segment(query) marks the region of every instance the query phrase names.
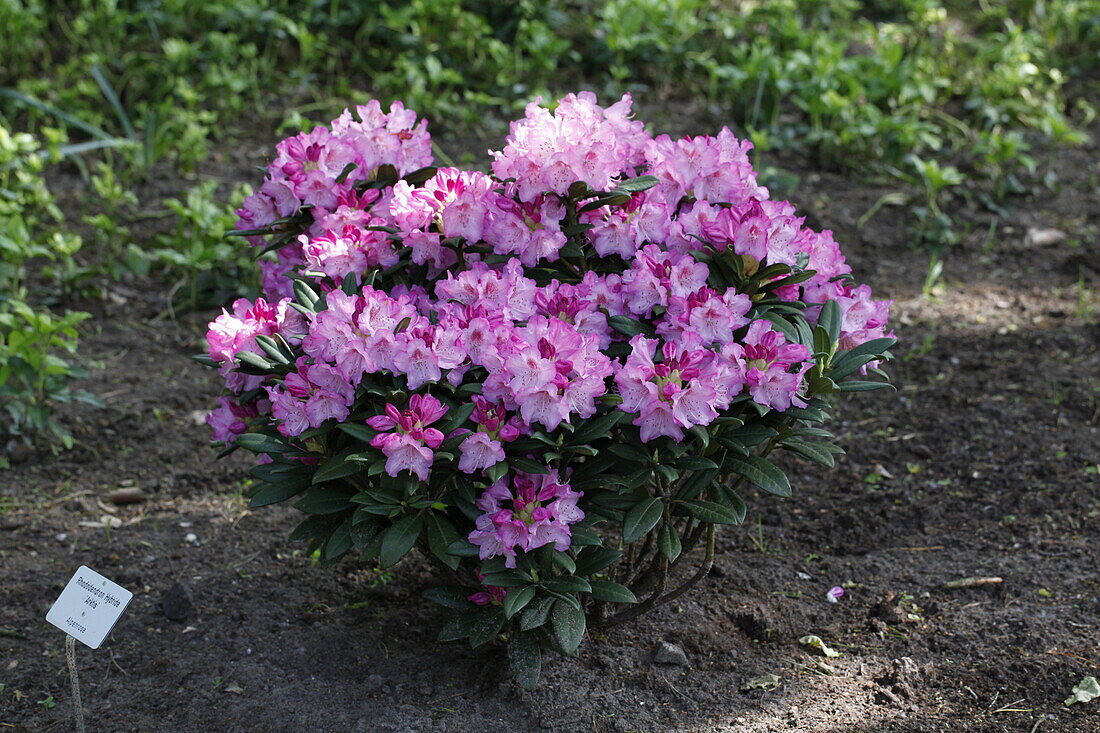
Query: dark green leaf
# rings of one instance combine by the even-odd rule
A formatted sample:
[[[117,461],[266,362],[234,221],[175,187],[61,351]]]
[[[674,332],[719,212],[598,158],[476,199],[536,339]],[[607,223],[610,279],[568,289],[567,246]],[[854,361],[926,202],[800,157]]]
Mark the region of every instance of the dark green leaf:
[[[474,402],[469,402],[453,407],[446,413],[447,421],[438,427],[445,435],[449,435],[461,426],[470,416],[473,412],[476,406]]]
[[[353,545],[351,537],[351,516],[338,526],[332,533],[325,544],[323,554],[323,559],[327,561],[334,561],[338,559],[351,549]]]
[[[430,550],[438,559],[453,570],[457,569],[461,560],[458,556],[448,553],[448,547],[460,536],[449,519],[437,512],[428,512],[427,517],[427,535]]]
[[[789,438],[781,441],[780,445],[791,450],[808,459],[826,466],[831,467],[835,466],[835,460],[832,453],[824,445],[817,443]]]
[[[658,536],[658,547],[660,551],[669,561],[674,561],[681,554],[682,548],[681,540],[679,535],[671,525],[665,525],[660,530]]]
[[[444,642],[449,641],[453,641],[469,637],[473,625],[479,617],[480,608],[463,608],[453,615],[445,625],[438,635],[438,640]]]
[[[546,465],[529,458],[516,456],[507,457],[507,463],[520,472],[531,474],[548,474],[549,470]]]
[[[896,339],[885,337],[867,341],[842,354],[837,365],[848,359],[856,359],[868,355],[879,356],[884,354],[896,344]]]
[[[829,377],[834,381],[839,381],[857,371],[870,362],[881,357],[874,355],[864,355],[835,361],[827,373]]]
[[[352,423],[341,423],[337,425],[340,430],[364,443],[369,443],[374,437],[378,435],[378,431],[364,424]]]
[[[294,541],[310,540],[329,535],[339,524],[342,518],[331,515],[311,515],[302,521],[291,534],[288,539]]]
[[[565,653],[571,655],[575,654],[583,638],[585,631],[585,617],[582,610],[562,601],[558,600],[554,605],[551,614],[551,626],[554,637],[559,645]]]
[[[795,343],[799,342],[798,330],[788,320],[777,314],[773,313],[765,313],[762,317],[771,322],[773,329],[782,333],[786,337],[788,341]]]
[[[718,503],[702,500],[695,499],[679,502],[681,508],[689,515],[704,522],[715,524],[739,524],[743,519],[743,515],[739,517],[734,511]]]
[[[576,560],[576,575],[587,576],[600,572],[614,563],[621,557],[622,552],[610,548],[596,547],[586,547],[578,553]]]
[[[450,555],[455,555],[461,557],[477,557],[479,554],[479,548],[471,543],[465,538],[460,538],[447,545],[446,552]]]
[[[572,531],[572,539],[571,546],[575,548],[599,545],[601,544],[601,539],[596,533],[588,529],[574,527]]]
[[[270,361],[259,355],[247,350],[237,351],[236,358],[241,364],[251,367],[260,374],[265,374],[274,370],[274,364]]]
[[[404,180],[414,186],[425,182],[431,178],[436,174],[438,168],[434,166],[428,166],[416,170],[409,173],[404,176]]]
[[[621,458],[638,463],[649,463],[650,457],[642,449],[636,446],[622,443],[618,443],[608,447],[609,452]]]
[[[310,486],[308,477],[299,476],[275,482],[268,482],[260,486],[251,496],[249,506],[255,508],[282,502],[295,496]]]
[[[661,518],[663,511],[663,504],[659,498],[648,498],[642,500],[626,513],[623,523],[623,541],[627,543],[634,542],[650,531]]]
[[[545,580],[542,584],[549,590],[564,594],[579,592],[589,592],[591,588],[589,581],[584,578],[576,576],[561,576],[556,578]]]
[[[492,571],[484,572],[481,579],[484,584],[488,586],[495,586],[505,588],[514,588],[524,586],[530,582],[530,578],[517,570],[511,569],[506,569],[498,571]]]
[[[517,633],[509,640],[508,651],[509,665],[515,681],[527,690],[533,690],[537,685],[541,671],[541,651],[537,635],[533,633]]]
[[[254,337],[257,343],[270,358],[274,362],[280,364],[287,365],[293,362],[293,354],[284,353],[283,349],[277,341],[269,336],[259,334]]]
[[[314,490],[294,504],[295,508],[305,513],[323,515],[341,512],[354,506],[350,500],[351,494],[329,489]]]
[[[788,480],[781,470],[766,460],[754,455],[740,455],[732,454],[727,457],[726,466],[731,470],[767,492],[783,497],[791,497],[791,488]]]
[[[746,516],[747,508],[743,500],[730,488],[716,483],[711,490],[711,495],[714,500],[731,511],[736,519],[736,524],[741,524]]]
[[[608,580],[592,579],[590,582],[592,587],[591,596],[596,599],[604,602],[627,603],[638,603],[637,599],[634,593],[624,586]]]
[[[758,423],[751,423],[737,428],[724,434],[724,436],[745,447],[753,447],[778,434],[775,429]]]
[[[362,464],[355,460],[349,460],[349,456],[352,455],[351,451],[345,451],[337,455],[326,458],[318,467],[313,477],[312,483],[317,484],[342,478],[355,474],[364,468]]]
[[[506,618],[510,619],[528,605],[535,595],[536,588],[532,585],[526,586],[514,589],[508,592],[503,601],[503,610]]]
[[[650,175],[644,175],[633,178],[617,182],[615,186],[615,189],[631,193],[635,193],[647,190],[657,185],[660,181],[657,177]]]
[[[382,542],[379,563],[384,568],[393,566],[413,547],[423,528],[423,521],[421,515],[415,514],[406,516],[385,530],[382,536]]]
[[[878,389],[887,388],[894,389],[893,385],[885,382],[857,381],[854,380],[841,383],[838,387],[838,391],[843,392],[851,392],[870,391]]]
[[[486,477],[490,483],[495,483],[501,479],[508,471],[508,463],[505,461],[501,461],[486,470]]]
[[[422,595],[426,598],[449,608],[461,609],[470,607],[473,603],[467,599],[471,594],[470,589],[458,586],[434,586],[423,591]]]
[[[691,498],[695,497],[714,482],[719,472],[717,469],[707,469],[694,472],[681,486],[676,496],[682,499]]]
[[[683,470],[719,469],[719,466],[712,459],[699,456],[684,456],[674,461],[673,465],[677,468]]]
[[[377,519],[368,515],[360,509],[353,514],[351,531],[350,533],[353,544],[358,549],[362,549],[372,542],[383,528],[383,523]]]
[[[555,603],[555,598],[545,596],[537,599],[532,603],[523,611],[520,622],[521,629],[525,630],[530,630],[541,626],[545,624],[549,618],[550,611]]]
[[[475,648],[484,644],[496,638],[502,629],[506,620],[499,606],[493,605],[486,605],[477,611],[477,616],[470,628],[469,639],[471,646]]]
[[[298,302],[312,311],[316,311],[319,300],[319,295],[304,281],[296,278],[293,282],[293,290]]]
[[[294,448],[272,437],[258,433],[244,433],[236,438],[234,443],[240,447],[255,453],[263,453],[272,454],[285,453],[294,450]]]
[[[826,331],[829,341],[830,348],[837,342],[841,334],[842,316],[839,305],[836,300],[829,300],[822,307],[817,324]]]
[[[606,414],[592,418],[585,422],[570,439],[570,445],[585,445],[600,438],[607,437],[615,425],[627,414],[617,409],[612,409]]]
[[[652,338],[655,334],[654,328],[635,319],[622,315],[612,315],[607,317],[608,326],[628,337],[632,337],[641,334]]]
[[[564,574],[571,575],[576,574],[576,564],[572,557],[566,552],[560,552],[553,549],[549,545],[545,547],[550,550],[549,554],[552,562],[564,571]],[[572,545],[576,547],[575,541]]]

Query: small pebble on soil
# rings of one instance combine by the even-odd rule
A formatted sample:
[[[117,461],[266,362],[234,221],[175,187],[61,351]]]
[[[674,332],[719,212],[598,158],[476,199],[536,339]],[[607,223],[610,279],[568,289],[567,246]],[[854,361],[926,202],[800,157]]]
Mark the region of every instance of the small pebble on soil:
[[[689,663],[683,648],[663,640],[654,652],[654,662],[658,664],[685,666]]]

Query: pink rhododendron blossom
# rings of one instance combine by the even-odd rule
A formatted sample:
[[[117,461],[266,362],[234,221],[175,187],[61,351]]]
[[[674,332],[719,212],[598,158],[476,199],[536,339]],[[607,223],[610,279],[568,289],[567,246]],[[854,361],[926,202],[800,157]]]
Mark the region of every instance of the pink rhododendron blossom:
[[[753,147],[750,142],[738,140],[728,128],[723,128],[716,137],[705,136],[689,137],[674,141],[665,134],[647,142],[645,156],[651,173],[662,181],[653,191],[655,196],[663,196],[669,205],[673,206],[685,195],[715,203],[724,202],[743,202],[767,199],[768,190],[758,185],[748,154]]]
[[[299,340],[305,331],[304,318],[290,306],[290,298],[285,298],[274,304],[270,304],[262,298],[252,302],[242,298],[234,301],[232,313],[225,310],[210,325],[206,336],[209,356],[220,362],[233,362],[238,352],[247,350],[258,354],[261,350],[255,340],[255,336],[280,334],[289,341]]]
[[[575,181],[583,181],[596,190],[610,190],[615,178],[627,174],[642,161],[642,151],[648,139],[642,123],[630,119],[631,98],[627,94],[618,102],[605,109],[596,104],[596,96],[590,92],[568,95],[559,102],[553,113],[540,105],[541,98],[527,106],[524,119],[513,123],[503,151],[493,153],[493,173],[501,179],[516,178],[520,199],[529,201],[548,191],[564,195]]]
[[[212,441],[230,443],[238,436],[247,431],[249,420],[260,415],[260,406],[255,402],[244,405],[239,404],[228,397],[218,397],[218,406],[206,416],[206,423],[212,428]]]
[[[474,395],[473,399],[475,407],[470,419],[478,426],[478,430],[470,434],[459,446],[462,456],[458,467],[460,471],[467,473],[475,473],[491,467],[505,459],[503,444],[513,441],[521,435],[529,432],[527,426],[516,416],[509,417],[501,405],[496,405],[479,395]]]
[[[709,425],[718,415],[718,411],[726,409],[744,381],[742,371],[715,352],[704,347],[700,337],[693,332],[688,332],[678,341],[665,343],[661,348],[661,360],[656,362],[658,340],[637,335],[630,341],[632,351],[615,377],[623,401],[618,408],[629,413],[639,413],[633,422],[639,426],[641,439],[646,442],[660,436],[668,436],[678,441],[683,438],[683,429],[698,425]]]
[[[297,361],[297,370],[286,375],[281,386],[264,387],[271,401],[273,416],[280,421],[278,429],[283,435],[296,436],[310,428],[318,428],[328,419],[343,421],[348,417],[354,394],[353,388],[336,369],[326,364],[310,364],[303,358]]]
[[[892,336],[894,332],[886,333],[885,326],[888,318],[891,301],[872,299],[870,286],[865,285],[855,286],[839,286],[834,298],[841,307],[842,318],[840,348],[848,350],[873,339]]]
[[[657,307],[668,307],[670,296],[687,297],[706,285],[709,272],[707,265],[696,261],[689,255],[677,255],[663,250],[656,245],[650,244],[640,250],[630,269],[623,274],[622,290],[627,308],[635,315],[647,316]]]
[[[388,475],[395,477],[403,470],[409,470],[422,481],[427,480],[434,457],[434,451],[442,442],[445,436],[437,429],[429,426],[439,420],[447,412],[447,408],[431,395],[417,395],[412,396],[406,409],[402,410],[391,404],[386,404],[385,413],[368,419],[366,424],[381,432],[371,440],[371,445],[381,450],[387,457],[385,469]]]
[[[491,369],[483,387],[485,397],[503,404],[508,409],[518,410],[523,421],[529,424],[537,422],[552,430],[573,413],[585,418],[595,413],[595,400],[606,392],[606,378],[614,372],[610,359],[599,351],[599,337],[592,334],[582,334],[573,326],[559,319],[535,315],[529,320],[527,325],[513,330],[508,339],[499,341],[496,350],[500,359],[499,366]]]
[[[443,166],[416,182],[367,185],[382,165],[407,174],[432,161],[426,124],[397,101],[386,114],[375,101],[279,144],[266,180],[238,211],[243,227],[260,228],[309,210],[308,230],[261,264],[265,294],[279,302],[239,300],[211,324],[207,343],[233,393],[244,396],[262,385],[271,396],[270,415],[289,436],[344,414],[363,379],[396,375],[409,390],[445,382],[458,386],[471,377],[481,382],[486,404],[509,417],[472,418],[478,427],[458,446],[459,470],[474,474],[502,461],[512,424],[553,430],[566,421],[593,416],[612,379],[646,441],[664,435],[680,441],[686,428],[711,423],[744,389],[760,405],[779,410],[798,405],[810,354],[762,320],[753,320],[753,298],[732,288],[717,290],[709,267],[691,252],[706,248],[717,257],[740,256],[747,276],[774,263],[812,272],[772,292],[781,301],[810,303],[805,315],[813,324],[821,303],[835,299],[842,308],[841,349],[886,335],[889,302],[873,300],[869,289],[842,280],[850,271],[831,233],[809,231],[788,202],[770,200],[768,190],[758,185],[748,157],[751,146],[723,128],[715,137],[651,138],[631,116],[629,95],[604,109],[590,92],[567,96],[551,111],[534,102],[493,157],[493,175]],[[235,371],[236,355],[243,350],[261,353],[255,336],[277,334],[301,348],[310,361],[279,382]],[[656,177],[656,185],[619,203],[573,212],[581,232],[566,235],[569,204],[570,189],[577,180],[600,192],[643,172]],[[534,276],[534,268],[557,264],[571,235],[605,264],[552,278]],[[419,476],[430,463],[431,445],[405,431],[385,440],[394,465],[415,466]],[[326,304],[308,319],[290,308],[293,275],[314,278]],[[398,264],[421,268],[416,280],[345,293],[339,288],[349,276],[362,284]],[[634,337],[629,356],[608,356],[624,338],[610,318],[621,316],[640,321],[657,339]],[[240,428],[233,411],[223,405],[213,419],[222,436]],[[329,372],[343,387],[318,383]]]
[[[732,340],[734,331],[748,323],[746,315],[752,304],[748,296],[731,290],[721,295],[706,286],[686,297],[670,296],[668,310],[657,326],[657,333],[666,338],[675,338],[688,331],[695,333],[705,344],[724,343]]]
[[[802,375],[812,366],[809,350],[801,344],[787,343],[785,336],[772,328],[769,322],[761,320],[751,323],[743,343],[731,343],[723,347],[723,354],[733,360],[744,375],[745,384],[754,401],[782,412],[793,405],[804,407],[806,402],[797,394],[803,383]]]
[[[551,543],[557,551],[566,551],[571,543],[570,525],[584,518],[584,512],[576,505],[583,493],[573,491],[569,485],[561,481],[556,470],[550,470],[549,474],[539,475],[517,473],[509,480],[507,476],[488,488],[477,502],[477,508],[484,512],[476,521],[476,528],[467,538],[479,548],[479,556],[482,560],[504,554],[506,567],[515,568],[517,552],[526,552]]]

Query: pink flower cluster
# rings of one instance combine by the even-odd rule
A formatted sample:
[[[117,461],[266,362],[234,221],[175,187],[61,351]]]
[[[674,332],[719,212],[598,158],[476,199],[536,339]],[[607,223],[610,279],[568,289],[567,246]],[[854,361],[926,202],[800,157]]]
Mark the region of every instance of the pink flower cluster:
[[[233,302],[231,312],[223,309],[222,314],[209,324],[206,338],[210,357],[222,364],[220,372],[231,392],[240,393],[256,389],[264,382],[262,377],[246,375],[236,370],[238,363],[237,354],[243,350],[258,354],[261,350],[254,338],[259,335],[270,336],[279,335],[289,343],[297,343],[306,332],[305,318],[290,306],[291,298],[283,298],[273,305],[259,297],[254,303],[242,297]]]
[[[278,431],[287,436],[297,436],[311,428],[318,428],[328,419],[343,420],[348,417],[353,399],[353,389],[332,366],[324,363],[310,364],[305,356],[297,361],[297,371],[287,374],[281,386],[265,386],[272,408],[272,417],[278,421]]]
[[[293,215],[303,206],[312,208],[317,219],[346,205],[356,181],[369,179],[379,167],[385,164],[393,165],[401,174],[432,164],[431,143],[426,121],[418,121],[415,113],[404,108],[402,102],[393,102],[388,114],[382,112],[380,104],[373,100],[357,108],[358,120],[347,110],[333,122],[330,129],[320,126],[282,141],[276,147],[276,158],[267,168],[268,178],[259,191],[246,199],[241,209],[237,211],[239,229],[249,229],[267,226],[278,219]]]
[[[613,186],[615,179],[625,174],[629,178],[634,167],[643,163],[643,150],[649,139],[642,123],[631,119],[631,97],[627,94],[620,101],[605,109],[596,104],[596,96],[589,91],[565,96],[552,112],[541,106],[539,98],[528,105],[523,119],[512,123],[507,143],[502,151],[493,153],[493,173],[502,180],[515,179],[520,199],[531,200],[546,192],[565,195],[574,182],[583,181],[596,190],[607,190]]]
[[[632,116],[629,96],[604,109],[589,92],[563,98],[552,111],[533,102],[492,161],[492,174],[446,167],[394,182],[378,178],[382,165],[406,175],[431,163],[431,144],[424,121],[395,101],[386,115],[376,101],[280,144],[264,183],[237,213],[255,245],[280,236],[286,243],[261,262],[265,299],[236,302],[209,326],[208,347],[234,395],[222,399],[209,420],[216,440],[229,441],[263,419],[289,438],[360,415],[380,434],[372,441],[391,477],[407,472],[426,483],[441,466],[478,478],[505,459],[509,443],[540,430],[550,431],[614,408],[628,412],[643,441],[683,440],[688,429],[709,424],[744,400],[778,412],[803,405],[811,352],[786,338],[755,310],[762,294],[720,285],[731,268],[751,276],[775,264],[814,271],[796,284],[775,284],[774,295],[815,321],[823,303],[834,299],[842,311],[841,349],[886,335],[889,301],[875,301],[868,286],[849,284],[850,269],[831,233],[810,230],[787,201],[773,201],[757,181],[748,156],[751,146],[723,128],[715,137],[651,137]],[[569,546],[569,525],[582,517],[575,493],[553,473],[548,477],[513,475],[494,483],[478,502],[484,513],[471,537],[485,557],[503,553],[513,565],[516,553],[547,544]],[[454,434],[464,436],[451,458],[438,459],[445,436],[437,426],[450,408],[440,400],[443,386],[477,386],[473,414]],[[236,372],[242,350],[260,354],[257,335],[278,337],[297,357],[277,375],[265,378]],[[641,174],[657,179],[649,189],[598,201],[590,191],[608,191]],[[324,298],[322,306],[295,311],[293,279],[303,280]],[[397,404],[380,399],[370,385],[410,395]]]
[[[444,436],[439,430],[430,426],[445,415],[447,408],[431,395],[417,395],[412,396],[406,409],[402,410],[391,404],[385,405],[385,414],[368,418],[367,424],[381,432],[371,441],[371,445],[379,449],[387,456],[386,471],[391,476],[396,476],[403,470],[409,470],[422,481],[427,480],[434,457],[434,451],[443,442]]]
[[[470,542],[477,546],[481,560],[504,554],[506,567],[515,568],[517,550],[527,552],[551,544],[560,552],[569,548],[571,540],[570,525],[584,518],[584,512],[576,505],[582,495],[560,480],[556,470],[540,475],[516,473],[509,483],[507,478],[499,480],[484,491],[476,506],[484,513],[477,519],[476,528],[469,536]]]
[[[503,407],[492,403],[480,395],[473,396],[475,407],[471,420],[479,427],[463,440],[459,447],[462,456],[458,467],[461,472],[474,473],[491,467],[506,459],[502,444],[513,441],[528,430],[526,424],[516,416],[509,417]]]

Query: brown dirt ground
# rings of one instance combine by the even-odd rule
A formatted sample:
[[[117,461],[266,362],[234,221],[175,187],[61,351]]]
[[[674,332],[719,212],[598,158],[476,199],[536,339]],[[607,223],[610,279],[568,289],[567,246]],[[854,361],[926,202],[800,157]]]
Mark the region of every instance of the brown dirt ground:
[[[1096,292],[1100,285],[1100,150],[1095,143],[1056,156],[1061,188],[1012,201],[1012,213],[983,252],[987,219],[969,204],[957,212],[975,230],[948,260],[945,285],[932,300],[921,296],[927,258],[906,248],[899,209],[885,209],[860,231],[854,224],[883,191],[852,178],[803,170],[792,198],[820,226],[835,229],[860,277],[895,304],[899,360],[892,368],[899,391],[859,396],[842,404],[833,423],[849,453],[834,471],[788,459],[795,499],[753,496],[746,525],[724,533],[714,571],[693,593],[643,619],[587,638],[578,659],[549,658],[540,687],[530,694],[512,686],[498,649],[476,650],[434,641],[442,613],[418,595],[430,578],[427,566],[411,559],[386,575],[354,562],[319,569],[285,538],[296,521],[293,509],[246,509],[247,464],[238,458],[215,462],[199,417],[218,393],[214,375],[190,362],[210,312],[174,321],[164,316],[163,288],[153,284],[114,289],[87,330],[81,357],[102,366],[85,385],[107,403],[105,409],[75,408],[64,418],[79,440],[74,451],[35,455],[0,476],[0,731],[57,731],[72,726],[62,633],[45,623],[45,612],[76,567],[85,563],[135,592],[134,602],[103,649],[77,651],[90,729],[100,731],[477,731],[494,729],[576,731],[1100,731],[1100,702],[1066,708],[1061,702],[1084,675],[1100,675],[1100,509],[1100,330]],[[193,587],[199,614],[185,623],[170,622],[160,611],[161,594],[179,580]],[[1062,227],[1071,242],[1041,249],[1023,244],[1028,226]],[[260,146],[251,145],[240,164],[214,163],[207,174],[249,180]],[[137,486],[150,496],[145,504],[115,508],[102,498],[120,486]],[[655,665],[652,652],[663,639],[683,647],[688,666]],[[843,654],[823,665],[796,641],[814,633]],[[943,582],[969,576],[1000,576],[1002,584],[946,591]],[[770,671],[783,679],[775,691],[740,691],[747,680]],[[838,604],[825,603],[825,590],[844,582],[850,588]],[[96,527],[110,514],[121,526]]]

